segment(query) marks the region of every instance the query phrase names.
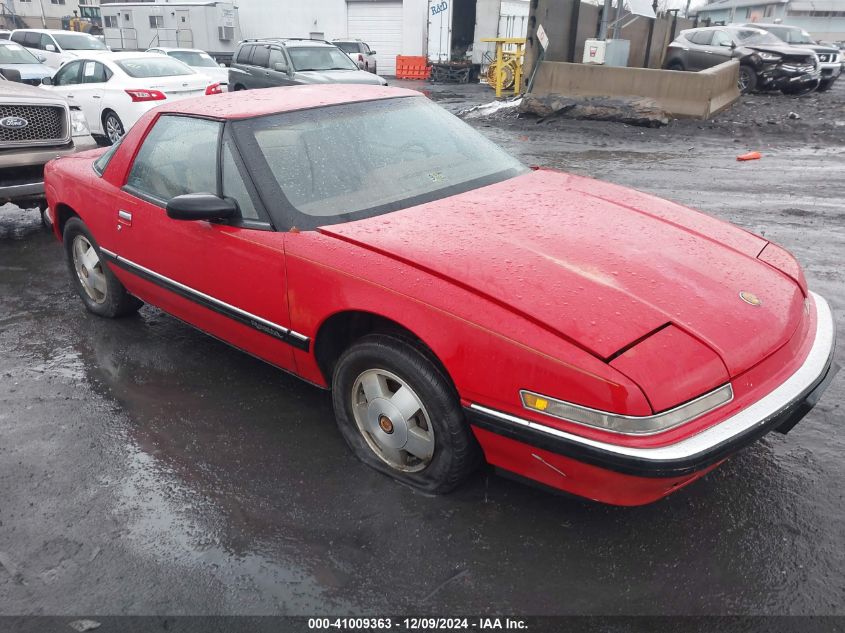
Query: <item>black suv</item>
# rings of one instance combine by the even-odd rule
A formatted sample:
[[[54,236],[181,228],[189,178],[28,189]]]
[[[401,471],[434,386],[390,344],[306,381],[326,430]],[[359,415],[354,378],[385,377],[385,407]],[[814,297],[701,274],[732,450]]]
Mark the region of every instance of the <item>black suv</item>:
[[[359,69],[347,54],[332,44],[322,40],[287,38],[248,39],[240,42],[234,54],[229,71],[229,91],[248,89],[303,84],[334,83],[387,85],[386,81],[379,76]]]
[[[738,85],[742,93],[758,89],[777,89],[789,94],[797,94],[813,90],[818,86],[820,75],[817,55],[812,51],[787,45],[775,36],[762,29],[731,26],[720,26],[685,30],[668,46],[665,67],[671,70],[699,71],[733,59],[739,60],[740,64]]]
[[[831,88],[841,72],[841,52],[836,46],[817,44],[805,30],[799,27],[780,24],[766,24],[754,23],[743,26],[762,29],[774,35],[787,44],[815,52],[819,60],[820,76],[819,91],[824,91]]]

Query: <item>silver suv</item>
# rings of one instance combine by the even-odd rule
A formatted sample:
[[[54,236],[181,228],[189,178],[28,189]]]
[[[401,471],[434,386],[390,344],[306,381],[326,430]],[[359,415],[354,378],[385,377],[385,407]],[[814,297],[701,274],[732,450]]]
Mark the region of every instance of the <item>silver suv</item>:
[[[8,70],[5,76],[0,73],[0,205],[10,202],[27,207],[38,206],[44,215],[46,207],[43,173],[44,165],[51,159],[98,146],[91,136],[83,113],[78,109],[72,110],[65,100],[42,89],[7,80]],[[50,218],[43,215],[46,222]]]
[[[235,51],[229,71],[229,91],[302,84],[334,83],[388,85],[382,77],[362,70],[339,48],[322,40],[288,38],[254,39],[242,41]]]

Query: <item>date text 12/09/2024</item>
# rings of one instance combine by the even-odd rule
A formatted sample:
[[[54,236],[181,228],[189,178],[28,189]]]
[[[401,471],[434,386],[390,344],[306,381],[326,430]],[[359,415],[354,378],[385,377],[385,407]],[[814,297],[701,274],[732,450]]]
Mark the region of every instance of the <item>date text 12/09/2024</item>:
[[[526,630],[528,626],[525,620],[519,618],[501,617],[460,618],[415,617],[407,618],[374,617],[370,618],[362,617],[358,618],[308,618],[308,630],[336,630],[347,631],[370,630],[405,630],[409,631],[424,630],[440,631],[445,630]]]

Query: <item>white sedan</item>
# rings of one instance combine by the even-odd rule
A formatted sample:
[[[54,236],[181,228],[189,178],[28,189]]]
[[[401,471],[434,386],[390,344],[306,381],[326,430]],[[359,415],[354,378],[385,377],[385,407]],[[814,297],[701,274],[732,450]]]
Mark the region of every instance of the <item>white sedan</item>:
[[[43,80],[42,87],[66,98],[71,106],[77,106],[84,112],[92,134],[105,136],[112,143],[116,142],[145,112],[165,102],[202,95],[218,94],[223,91],[218,83],[175,59],[152,53],[125,52],[100,54],[89,58],[81,57],[66,64],[56,72],[54,76]]]
[[[228,68],[219,64],[207,53],[199,49],[181,48],[158,47],[148,49],[146,52],[164,54],[174,58],[193,68],[197,72],[206,75],[211,78],[213,82],[218,82],[222,85],[228,85]]]

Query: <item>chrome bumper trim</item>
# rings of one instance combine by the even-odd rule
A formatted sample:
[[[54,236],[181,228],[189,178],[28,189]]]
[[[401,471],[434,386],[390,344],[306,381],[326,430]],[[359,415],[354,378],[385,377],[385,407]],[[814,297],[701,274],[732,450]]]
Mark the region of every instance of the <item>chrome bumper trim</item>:
[[[752,432],[754,428],[765,424],[793,405],[826,374],[831,364],[835,338],[835,329],[832,312],[826,300],[818,294],[810,292],[816,306],[817,323],[814,341],[806,360],[793,374],[771,392],[749,406],[721,422],[697,434],[671,445],[649,448],[623,446],[590,439],[476,404],[470,404],[470,409],[514,425],[586,447],[625,458],[658,462],[670,462],[695,459],[721,445],[730,443],[734,438]]]

